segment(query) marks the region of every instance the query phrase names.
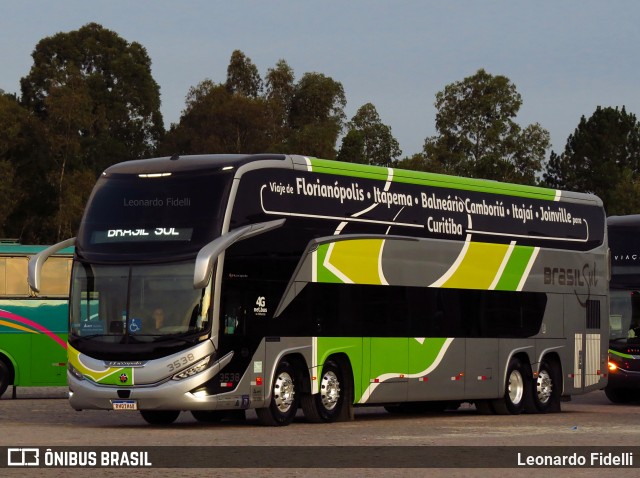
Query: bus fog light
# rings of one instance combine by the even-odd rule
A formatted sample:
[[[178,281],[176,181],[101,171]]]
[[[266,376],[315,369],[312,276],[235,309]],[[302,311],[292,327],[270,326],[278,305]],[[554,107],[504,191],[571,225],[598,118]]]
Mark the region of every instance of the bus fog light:
[[[188,378],[199,373],[203,371],[208,367],[210,359],[209,355],[192,366],[179,373],[175,374],[172,378],[175,380],[179,380],[183,379]]]

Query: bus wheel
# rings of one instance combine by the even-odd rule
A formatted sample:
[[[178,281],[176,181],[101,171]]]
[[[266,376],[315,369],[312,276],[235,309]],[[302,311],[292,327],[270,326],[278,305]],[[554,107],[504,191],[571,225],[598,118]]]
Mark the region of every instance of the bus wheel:
[[[268,407],[255,410],[259,420],[263,425],[272,426],[282,426],[290,424],[295,417],[297,410],[297,401],[296,392],[297,382],[294,368],[287,361],[282,361],[277,367],[273,383],[270,403]]]
[[[345,398],[347,390],[347,384],[344,379],[344,375],[341,367],[331,360],[323,366],[319,387],[319,393],[315,395],[315,404],[321,421],[326,422],[333,422],[337,420],[341,417],[345,403]]]
[[[505,393],[502,399],[493,400],[491,404],[494,411],[497,415],[520,414],[525,408],[525,404],[530,394],[530,382],[529,377],[524,366],[519,359],[512,357],[507,370],[507,377],[505,387]]]
[[[2,396],[5,391],[10,384],[12,380],[12,375],[9,368],[4,361],[0,358],[0,396]]]
[[[168,425],[174,422],[178,418],[180,411],[178,410],[140,410],[141,415],[146,422],[153,425]]]
[[[534,383],[533,398],[535,409],[539,412],[543,413],[560,411],[561,392],[559,374],[555,364],[544,359],[541,363],[537,377]]]

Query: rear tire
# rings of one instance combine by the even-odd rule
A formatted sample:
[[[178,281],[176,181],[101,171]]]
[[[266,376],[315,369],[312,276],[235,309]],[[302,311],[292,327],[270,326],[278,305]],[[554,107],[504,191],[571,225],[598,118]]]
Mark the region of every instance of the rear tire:
[[[140,410],[141,415],[146,422],[153,425],[168,425],[174,422],[178,417],[180,413],[180,410]]]
[[[297,390],[298,392],[298,381],[294,367],[284,360],[279,363],[276,371],[271,392],[271,399],[268,407],[264,408],[256,409],[257,416],[261,424],[268,426],[285,426],[290,424],[295,417],[298,406]]]
[[[303,396],[301,402],[303,410],[307,419],[312,422],[334,422],[339,420],[344,417],[345,407],[351,406],[347,399],[350,395],[349,390],[349,384],[345,377],[345,373],[340,365],[332,361],[327,361],[323,367],[319,383],[319,392],[314,395],[307,395]]]
[[[560,372],[555,362],[543,360],[540,365],[538,374],[534,382],[532,393],[535,410],[541,413],[559,412],[561,407],[561,383]]]
[[[499,415],[506,415],[510,414],[515,415],[523,412],[531,396],[531,375],[527,369],[518,358],[512,356],[507,371],[507,376],[505,386],[505,392],[503,398],[494,400],[490,403],[494,412]]]

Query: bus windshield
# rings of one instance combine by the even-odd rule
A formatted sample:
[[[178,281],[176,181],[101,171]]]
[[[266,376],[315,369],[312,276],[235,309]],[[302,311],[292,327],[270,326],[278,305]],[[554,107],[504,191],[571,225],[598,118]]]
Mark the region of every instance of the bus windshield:
[[[640,338],[640,291],[632,290],[612,290],[610,297],[610,336],[611,340]]]
[[[160,341],[202,333],[209,328],[211,313],[210,306],[211,288],[193,289],[194,260],[179,263],[134,265],[101,265],[75,262],[73,272],[70,320],[70,335],[76,339],[88,338],[109,343],[132,343]]]

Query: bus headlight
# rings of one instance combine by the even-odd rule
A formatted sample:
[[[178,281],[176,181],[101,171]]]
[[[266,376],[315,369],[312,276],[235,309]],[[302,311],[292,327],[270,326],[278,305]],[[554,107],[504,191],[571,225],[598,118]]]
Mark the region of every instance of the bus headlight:
[[[76,368],[71,365],[71,363],[68,363],[68,370],[72,376],[73,375],[76,379],[80,380],[84,380],[85,378]]]
[[[201,372],[208,368],[209,362],[211,357],[207,356],[190,367],[176,374],[171,378],[174,380],[179,380],[183,379],[188,378]]]

